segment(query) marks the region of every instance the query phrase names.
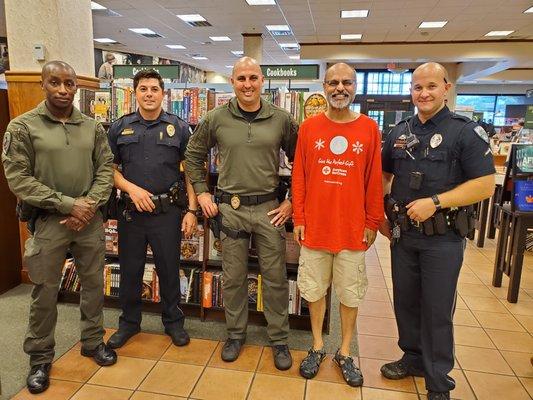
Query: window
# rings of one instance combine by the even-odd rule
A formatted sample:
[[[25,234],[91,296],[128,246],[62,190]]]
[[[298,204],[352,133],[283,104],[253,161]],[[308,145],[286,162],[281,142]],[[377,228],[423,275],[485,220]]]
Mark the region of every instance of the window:
[[[509,105],[521,104],[525,104],[525,96],[502,95],[497,97],[495,109],[494,120],[494,125],[501,126],[505,125],[506,110],[506,106]]]
[[[380,131],[383,131],[384,111],[370,110],[368,112],[368,117],[369,117],[375,120],[379,127]]]
[[[357,86],[356,89],[356,94],[364,94],[365,82],[365,73],[363,72],[357,72],[356,75]]]
[[[367,94],[394,95],[410,95],[410,87],[412,76],[412,72],[407,72],[399,74],[388,72],[367,72]]]
[[[456,102],[457,105],[474,107],[473,108],[475,112],[483,112],[483,120],[488,122],[492,121],[495,126],[504,126],[505,124],[506,105],[523,104],[528,104],[530,99],[526,99],[525,95],[458,95]]]

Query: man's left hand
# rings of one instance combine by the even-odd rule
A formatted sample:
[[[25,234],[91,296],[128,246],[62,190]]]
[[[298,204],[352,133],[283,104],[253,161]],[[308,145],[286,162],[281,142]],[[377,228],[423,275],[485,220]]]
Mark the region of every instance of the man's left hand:
[[[274,215],[270,222],[272,224],[277,227],[285,223],[291,217],[292,213],[292,205],[290,201],[286,199],[279,206],[279,207],[267,213],[268,216]]]
[[[373,244],[376,238],[377,232],[369,228],[364,227],[366,228],[364,230],[364,235],[363,242],[365,242],[369,248],[372,244]]]
[[[197,228],[197,216],[189,212],[187,212],[184,217],[183,217],[181,230],[183,234],[186,239],[190,239],[195,232]]]
[[[88,224],[84,222],[77,218],[73,216],[70,216],[60,221],[60,224],[64,225],[69,229],[79,232],[80,231]]]
[[[406,206],[407,210],[407,214],[409,218],[415,221],[423,222],[432,216],[436,212],[436,207],[431,198],[421,198],[413,201]]]

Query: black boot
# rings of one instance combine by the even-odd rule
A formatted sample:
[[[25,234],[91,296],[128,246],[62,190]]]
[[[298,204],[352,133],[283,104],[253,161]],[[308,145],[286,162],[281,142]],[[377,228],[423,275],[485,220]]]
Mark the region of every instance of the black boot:
[[[44,392],[49,386],[49,374],[51,367],[51,363],[45,363],[31,367],[30,371],[27,378],[27,387],[29,392],[33,394]]]
[[[117,360],[117,356],[116,352],[105,344],[103,342],[95,348],[91,350],[87,350],[82,347],[81,351],[81,355],[87,357],[92,357],[97,364],[101,366],[109,366],[115,364]]]
[[[119,348],[126,344],[129,339],[135,335],[140,332],[140,329],[132,330],[128,330],[119,328],[109,339],[107,343],[107,346],[112,349]]]
[[[227,339],[223,347],[221,355],[222,360],[228,362],[232,362],[236,360],[239,356],[241,348],[244,343],[244,339]]]
[[[179,328],[167,329],[165,329],[165,333],[171,337],[172,341],[175,346],[184,346],[190,343],[190,338],[188,334],[185,330],[184,328],[180,327]]]

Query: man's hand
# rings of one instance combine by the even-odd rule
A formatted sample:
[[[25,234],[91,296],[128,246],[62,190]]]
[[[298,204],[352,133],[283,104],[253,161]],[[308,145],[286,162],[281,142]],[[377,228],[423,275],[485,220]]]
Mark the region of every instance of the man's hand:
[[[363,242],[365,242],[369,248],[372,244],[373,244],[376,238],[376,236],[377,232],[369,228],[364,227],[366,228],[364,230],[364,235]]]
[[[297,225],[299,226],[294,226],[293,233],[294,239],[301,247],[302,243],[301,243],[305,238],[305,226],[303,225]]]
[[[380,225],[379,225],[378,229],[381,234],[391,240],[392,237],[390,223],[387,219],[384,219]]]
[[[432,216],[436,212],[436,207],[431,198],[421,198],[423,199],[418,199],[411,202],[406,206],[407,210],[407,214],[409,218],[415,221],[423,222]]]
[[[280,204],[278,208],[272,210],[267,213],[268,216],[274,215],[270,222],[272,224],[276,226],[276,227],[281,225],[285,223],[289,219],[292,214],[292,203],[287,199]]]
[[[86,224],[94,217],[95,213],[95,201],[85,197],[81,197],[75,199],[73,207],[71,211],[70,215],[76,218],[82,222]]]
[[[132,186],[128,188],[128,193],[138,212],[146,211],[147,212],[151,212],[155,209],[155,205],[151,199],[151,197],[153,194],[142,188],[133,184]]]
[[[183,234],[186,239],[190,239],[196,231],[197,227],[197,216],[189,212],[187,212],[183,218],[182,223],[181,230]]]
[[[209,192],[206,192],[202,193],[197,196],[198,202],[202,210],[204,215],[211,218],[211,217],[215,217],[218,213],[218,207],[212,200],[211,194]]]
[[[67,228],[78,232],[85,228],[87,224],[73,216],[70,216],[60,221],[60,224],[64,224]]]

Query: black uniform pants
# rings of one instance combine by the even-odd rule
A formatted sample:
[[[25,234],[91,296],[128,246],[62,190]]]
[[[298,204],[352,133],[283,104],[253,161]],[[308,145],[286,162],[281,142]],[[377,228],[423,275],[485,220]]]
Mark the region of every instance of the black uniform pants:
[[[170,207],[168,212],[157,215],[133,212],[131,222],[126,222],[122,214],[120,212],[118,223],[118,235],[120,271],[120,286],[119,295],[122,311],[119,321],[119,328],[128,331],[140,329],[141,319],[141,300],[142,282],[146,260],[147,245],[149,244],[152,250],[157,274],[159,279],[159,284],[162,309],[162,321],[166,329],[172,330],[178,327],[183,327],[184,319],[183,313],[179,306],[180,296],[179,273],[179,248],[181,237],[181,213],[177,207]]]
[[[404,353],[402,361],[423,370],[425,374],[426,390],[444,392],[455,389],[455,381],[447,374],[452,370],[454,362],[453,315],[455,310],[456,292],[458,278],[463,259],[465,241],[451,231],[445,235],[428,237],[421,233],[411,231],[401,235],[400,241],[391,248],[394,306],[399,333],[399,346]]]

